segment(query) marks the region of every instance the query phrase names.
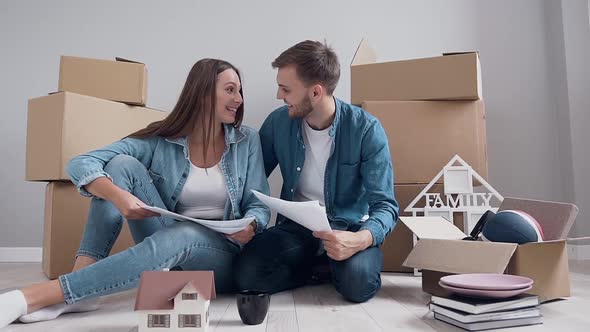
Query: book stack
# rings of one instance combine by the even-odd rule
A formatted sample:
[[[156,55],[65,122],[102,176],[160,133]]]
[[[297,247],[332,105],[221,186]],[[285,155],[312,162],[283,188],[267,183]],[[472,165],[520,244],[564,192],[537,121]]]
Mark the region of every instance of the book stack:
[[[534,295],[523,294],[517,296],[505,299],[483,299],[462,297],[454,295],[449,297],[432,296],[430,305],[430,309],[434,314],[434,318],[469,331],[476,331],[538,324],[542,324],[542,317],[539,307],[539,297]]]

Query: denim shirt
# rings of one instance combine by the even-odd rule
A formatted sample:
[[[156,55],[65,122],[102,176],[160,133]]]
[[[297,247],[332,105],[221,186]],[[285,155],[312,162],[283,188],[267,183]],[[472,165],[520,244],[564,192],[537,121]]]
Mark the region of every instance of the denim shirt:
[[[82,187],[100,177],[106,177],[112,179],[104,170],[105,165],[114,157],[121,154],[130,155],[137,159],[146,167],[155,186],[168,210],[176,211],[179,195],[188,177],[190,166],[188,146],[186,137],[171,139],[155,136],[147,139],[126,138],[102,148],[77,156],[68,162],[67,171],[76,186],[82,195],[90,197],[93,196]],[[270,210],[252,194],[251,189],[259,191],[268,195],[270,191],[268,183],[264,173],[262,156],[259,137],[254,129],[244,126],[238,128],[228,125],[224,125],[225,135],[225,149],[220,162],[220,168],[224,176],[229,198],[226,204],[224,212],[224,220],[228,220],[252,217],[256,219],[258,233],[265,229],[270,218]]]
[[[332,139],[331,154],[327,162],[324,179],[324,193],[325,207],[328,219],[333,229],[356,230],[369,230],[373,236],[373,246],[380,245],[393,228],[397,220],[399,208],[394,196],[393,168],[387,138],[383,128],[377,119],[360,108],[343,102],[335,98],[336,112],[329,134]],[[281,192],[281,199],[292,200],[298,184],[305,157],[305,147],[302,130],[302,119],[289,119],[287,106],[283,106],[270,114],[259,131],[261,139],[266,175],[269,176],[278,164],[283,178],[283,184]],[[277,225],[286,220],[284,216],[278,215]]]

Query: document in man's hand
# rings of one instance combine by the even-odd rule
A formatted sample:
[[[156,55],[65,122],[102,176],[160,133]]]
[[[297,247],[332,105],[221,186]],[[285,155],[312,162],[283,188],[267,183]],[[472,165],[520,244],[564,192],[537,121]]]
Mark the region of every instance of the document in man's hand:
[[[232,234],[238,232],[242,230],[255,219],[251,217],[241,219],[231,220],[209,220],[193,218],[189,217],[166,210],[158,207],[150,206],[143,206],[144,209],[161,214],[161,215],[170,217],[177,220],[186,221],[191,221],[197,223],[221,233],[228,234]]]
[[[265,195],[257,191],[253,190],[251,191],[266,205],[271,209],[301,225],[313,231],[330,231],[331,229],[325,211],[325,207],[321,206],[318,201],[296,202],[283,200]]]

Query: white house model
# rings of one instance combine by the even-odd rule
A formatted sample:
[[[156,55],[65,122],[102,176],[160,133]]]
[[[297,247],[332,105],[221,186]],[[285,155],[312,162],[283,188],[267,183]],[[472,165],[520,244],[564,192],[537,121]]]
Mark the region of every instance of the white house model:
[[[209,309],[210,301],[215,298],[214,276],[212,271],[149,271],[142,274],[136,298],[135,309],[138,315],[138,332],[149,331],[207,331],[209,324]]]
[[[413,216],[441,216],[453,223],[453,213],[462,213],[464,217],[464,233],[469,234],[472,230],[479,219],[486,211],[496,212],[499,205],[505,198],[501,195],[463,160],[456,154],[431,181],[414,199],[404,210],[406,212],[411,212]],[[430,192],[431,188],[443,176],[444,190],[443,194]],[[481,185],[478,193],[474,187],[474,179]]]

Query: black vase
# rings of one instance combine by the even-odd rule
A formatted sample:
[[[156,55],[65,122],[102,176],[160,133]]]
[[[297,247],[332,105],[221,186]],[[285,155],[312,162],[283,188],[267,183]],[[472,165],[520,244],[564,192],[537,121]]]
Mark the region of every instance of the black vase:
[[[257,325],[263,322],[266,316],[270,303],[270,294],[262,291],[248,290],[238,292],[237,297],[237,306],[240,317],[243,323],[249,325]]]

